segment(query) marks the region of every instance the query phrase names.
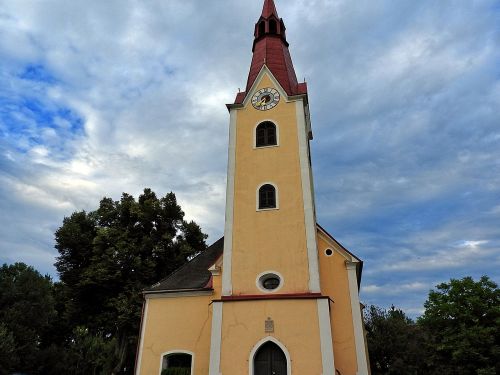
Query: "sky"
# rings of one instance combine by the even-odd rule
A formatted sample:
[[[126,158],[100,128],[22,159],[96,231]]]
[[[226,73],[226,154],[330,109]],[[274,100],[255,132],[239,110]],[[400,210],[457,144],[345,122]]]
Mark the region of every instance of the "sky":
[[[421,315],[429,289],[452,278],[487,276],[500,282],[500,1],[485,0],[457,1],[415,0],[276,0],[278,12],[285,22],[290,49],[299,81],[307,79],[314,139],[311,144],[318,220],[335,238],[364,261],[361,302],[403,308],[411,317]],[[209,235],[208,243],[216,240],[223,234],[229,115],[225,106],[246,83],[250,63],[254,25],[261,11],[262,1],[251,0],[49,1],[0,0],[0,263],[24,262],[57,279],[55,266],[54,232],[73,211],[96,209],[102,196],[118,200],[123,191],[138,196],[145,187],[151,187],[160,197],[173,190],[188,219],[196,220]]]

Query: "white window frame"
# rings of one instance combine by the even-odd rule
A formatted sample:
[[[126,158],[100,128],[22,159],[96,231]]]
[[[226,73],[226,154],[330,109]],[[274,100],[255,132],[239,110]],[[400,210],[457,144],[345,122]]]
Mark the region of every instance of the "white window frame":
[[[256,190],[256,211],[265,211],[278,210],[279,208],[279,193],[278,188],[276,184],[272,182],[264,182],[259,185],[258,186]],[[270,208],[259,208],[259,201],[260,197],[259,196],[259,192],[260,188],[265,185],[272,185],[275,189],[275,197],[276,207]]]
[[[265,119],[257,122],[253,129],[253,148],[257,150],[260,149],[264,149],[268,148],[279,147],[280,146],[279,127],[278,123],[274,120],[269,119]],[[258,146],[256,145],[257,141],[256,130],[258,126],[265,122],[270,122],[274,124],[276,129],[276,145]]]
[[[179,349],[175,349],[177,350],[172,350],[162,353],[160,357],[160,364],[159,375],[160,375],[163,370],[162,365],[163,367],[163,361],[164,357],[173,354],[187,354],[191,355],[191,375],[194,375],[195,353],[187,350]]]
[[[284,279],[282,275],[278,272],[273,270],[269,270],[261,273],[257,276],[256,281],[256,285],[258,289],[262,292],[267,293],[274,293],[278,291],[283,287],[284,283]],[[280,279],[280,283],[278,287],[274,289],[268,289],[264,288],[261,284],[260,279],[264,276],[269,274],[270,275],[275,275]]]

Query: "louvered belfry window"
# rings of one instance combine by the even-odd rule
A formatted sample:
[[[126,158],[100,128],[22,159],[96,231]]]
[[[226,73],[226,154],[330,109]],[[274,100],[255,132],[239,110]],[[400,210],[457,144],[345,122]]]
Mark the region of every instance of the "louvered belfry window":
[[[270,184],[266,184],[262,186],[261,186],[259,190],[259,206],[258,204],[259,209],[277,208],[276,207],[276,191],[274,186]]]
[[[256,147],[272,146],[277,145],[276,125],[269,121],[267,121],[258,125],[256,132]]]

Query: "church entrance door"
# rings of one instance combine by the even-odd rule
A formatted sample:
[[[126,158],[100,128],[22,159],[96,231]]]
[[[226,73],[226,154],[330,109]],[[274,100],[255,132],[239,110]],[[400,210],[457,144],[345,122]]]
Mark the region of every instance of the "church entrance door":
[[[285,355],[281,349],[274,343],[269,341],[262,345],[256,353],[254,359],[254,375],[287,375],[287,364]]]

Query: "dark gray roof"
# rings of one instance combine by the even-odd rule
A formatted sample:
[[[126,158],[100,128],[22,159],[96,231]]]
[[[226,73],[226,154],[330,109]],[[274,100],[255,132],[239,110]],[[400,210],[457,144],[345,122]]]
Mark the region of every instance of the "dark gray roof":
[[[206,287],[210,279],[211,274],[208,270],[217,260],[222,255],[223,251],[224,237],[222,237],[195,257],[172,273],[164,279],[143,291],[144,293],[166,291],[195,290],[211,289],[210,287]]]

